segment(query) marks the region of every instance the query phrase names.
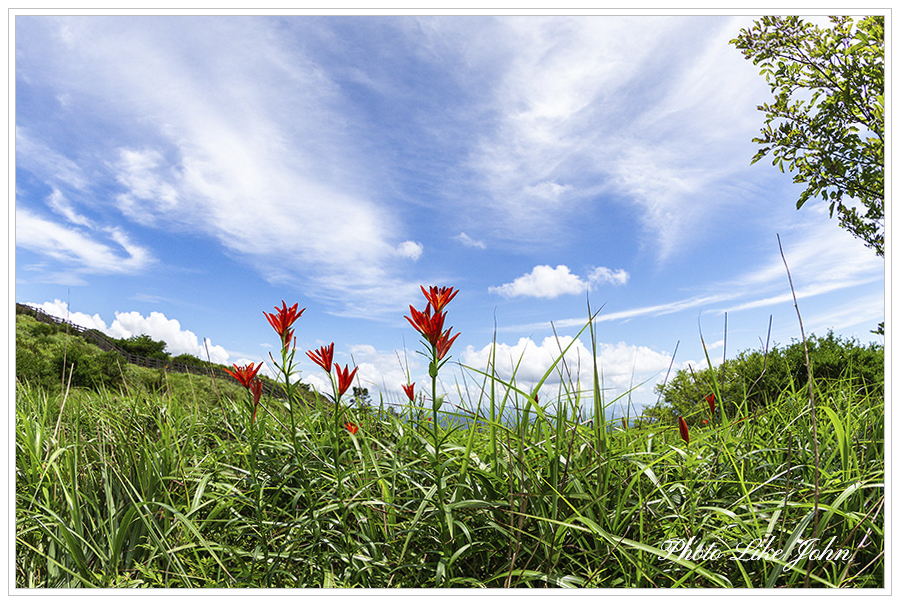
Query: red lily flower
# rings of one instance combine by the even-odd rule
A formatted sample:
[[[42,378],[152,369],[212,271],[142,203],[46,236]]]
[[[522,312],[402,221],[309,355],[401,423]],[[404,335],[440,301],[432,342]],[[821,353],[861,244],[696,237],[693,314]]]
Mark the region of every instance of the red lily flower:
[[[227,372],[240,382],[243,386],[249,389],[251,388],[251,382],[254,378],[262,365],[262,361],[255,369],[252,362],[248,365],[244,366],[238,366],[237,364],[233,364],[235,372],[225,368],[226,373]]]
[[[451,338],[449,337],[451,329],[448,329],[441,337],[435,345],[439,360],[443,359],[449,350],[455,340],[460,334],[458,333]]]
[[[401,386],[411,402],[414,402],[414,388],[415,383],[410,384]]]
[[[291,326],[302,314],[306,309],[302,309],[297,313],[298,304],[294,304],[289,310],[284,301],[282,301],[282,308],[274,307],[278,314],[263,312],[270,324],[279,335],[285,347],[290,340],[291,333],[288,333]]]
[[[349,365],[346,365],[344,369],[341,369],[340,365],[335,364],[338,380],[338,397],[342,396],[349,388],[359,367],[355,367],[351,373],[349,370]]]
[[[345,422],[345,427],[350,433],[355,435],[359,429],[359,428],[360,427],[355,424],[348,422],[346,424]]]
[[[681,437],[685,442],[687,444],[689,444],[689,434],[687,425],[683,417],[679,416],[679,429]]]
[[[257,376],[251,383],[250,389],[253,395],[253,412],[251,420],[251,423],[255,423],[258,405],[261,397],[262,389],[262,383]]]
[[[315,352],[311,351],[307,351],[307,356],[326,371],[327,373],[331,373],[334,349],[334,343],[332,343],[328,346],[323,346]]]
[[[456,295],[460,291],[450,287],[444,287],[438,288],[433,286],[429,288],[429,292],[425,290],[424,286],[419,286],[429,303],[434,309],[435,313],[440,313],[444,308]]]
[[[714,394],[710,394],[705,397],[705,399],[708,404],[710,409],[710,413],[713,414],[715,413],[716,402]]]
[[[413,318],[405,317],[410,323],[432,346],[436,346],[443,334],[443,326],[445,318],[445,313],[439,312],[432,315],[431,312],[432,308],[430,302],[423,313],[418,311],[410,305],[410,312]]]

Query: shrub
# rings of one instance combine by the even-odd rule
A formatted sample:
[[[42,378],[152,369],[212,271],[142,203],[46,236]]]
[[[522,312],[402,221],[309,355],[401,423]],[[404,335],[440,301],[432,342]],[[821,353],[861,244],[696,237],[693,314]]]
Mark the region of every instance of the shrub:
[[[713,393],[717,383],[727,413],[749,413],[759,408],[774,404],[787,392],[803,390],[809,381],[803,342],[794,340],[791,345],[780,349],[777,344],[767,354],[761,350],[747,350],[711,369],[682,369],[668,383],[656,387],[662,398],[661,403],[644,411],[650,417],[673,421],[678,414],[686,416],[689,424],[705,418],[706,396]],[[807,340],[814,381],[819,385],[845,379],[854,391],[862,390],[877,396],[884,396],[884,347],[873,343],[863,347],[856,339],[841,339],[830,331],[823,339],[812,334]]]
[[[175,364],[179,364],[194,367],[205,368],[208,363],[192,355],[186,353],[174,357],[170,360]]]
[[[59,382],[58,378],[54,379],[50,365],[44,356],[32,350],[27,349],[17,349],[15,357],[15,371],[16,379],[33,387],[38,387],[44,389],[51,389],[54,383],[58,386]]]
[[[165,351],[167,345],[165,341],[157,341],[145,334],[124,339],[113,340],[116,344],[130,354],[152,359],[169,360],[170,356]]]

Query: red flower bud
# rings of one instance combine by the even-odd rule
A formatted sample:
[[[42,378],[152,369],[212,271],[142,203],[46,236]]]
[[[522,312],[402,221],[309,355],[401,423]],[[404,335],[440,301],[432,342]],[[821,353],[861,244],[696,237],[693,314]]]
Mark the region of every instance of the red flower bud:
[[[687,444],[689,444],[689,434],[687,425],[683,417],[679,417],[679,429],[681,437],[685,442]]]
[[[716,403],[715,394],[710,394],[705,397],[705,399],[709,406],[711,415],[715,413]]]

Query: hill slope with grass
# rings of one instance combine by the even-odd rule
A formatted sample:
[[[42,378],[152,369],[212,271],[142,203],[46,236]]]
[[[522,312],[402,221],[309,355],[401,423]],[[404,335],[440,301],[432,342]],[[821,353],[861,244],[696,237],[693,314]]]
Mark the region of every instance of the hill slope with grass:
[[[885,587],[884,396],[874,389],[860,389],[846,376],[814,376],[814,406],[805,381],[782,389],[767,405],[753,406],[747,395],[696,411],[690,426],[666,421],[607,424],[600,415],[584,420],[583,408],[604,409],[600,388],[564,389],[557,400],[539,402],[511,381],[500,381],[490,365],[473,378],[490,380],[476,404],[481,413],[458,411],[454,421],[435,425],[431,400],[417,391],[399,415],[374,407],[344,406],[314,395],[309,402],[261,395],[259,415],[252,415],[251,394],[237,383],[115,363],[63,332],[34,325],[24,316],[17,321],[15,579],[17,587],[315,588],[330,587],[402,588],[447,587],[655,588]],[[48,385],[17,375],[20,367],[50,381]],[[81,385],[62,389],[63,375]]]
[[[164,390],[178,394],[183,390],[190,394],[192,387],[200,400],[217,400],[223,394],[233,397],[243,396],[240,388],[225,370],[233,368],[203,360],[187,354],[173,356],[166,351],[166,342],[154,340],[145,334],[125,339],[111,338],[100,332],[68,323],[32,307],[16,304],[16,379],[33,387],[45,389],[49,392],[63,392],[66,388],[121,391],[126,394],[153,393]],[[283,397],[283,390],[267,376],[260,376],[267,394]],[[306,400],[312,400],[312,393],[301,384],[302,394]]]

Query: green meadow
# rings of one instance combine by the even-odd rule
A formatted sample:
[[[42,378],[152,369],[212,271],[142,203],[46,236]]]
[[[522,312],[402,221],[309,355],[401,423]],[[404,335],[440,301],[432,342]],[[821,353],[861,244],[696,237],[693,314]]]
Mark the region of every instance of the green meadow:
[[[493,366],[456,368],[465,377],[466,408],[436,410],[434,389],[420,383],[403,401],[379,392],[317,393],[281,376],[284,392],[258,395],[236,381],[130,365],[58,327],[18,314],[15,401],[15,585],[20,588],[825,588],[884,588],[885,579],[884,349],[826,337],[744,354],[701,372],[673,374],[660,390],[660,405],[627,419],[606,417],[611,404],[601,386],[602,367],[595,367],[593,384],[573,381],[561,359],[547,368],[546,381],[562,384],[552,401],[496,374]],[[449,334],[437,329],[433,377],[448,359]],[[293,352],[286,338],[281,367],[290,367]],[[587,321],[582,336],[596,342],[595,326]],[[797,353],[807,343],[810,357]]]

